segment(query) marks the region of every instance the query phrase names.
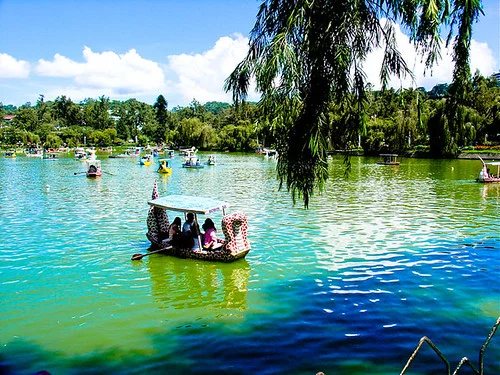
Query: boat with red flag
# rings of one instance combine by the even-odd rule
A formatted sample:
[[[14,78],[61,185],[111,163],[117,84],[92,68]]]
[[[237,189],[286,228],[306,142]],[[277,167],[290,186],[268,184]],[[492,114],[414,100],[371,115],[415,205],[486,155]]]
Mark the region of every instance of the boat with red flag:
[[[226,202],[205,197],[181,195],[170,195],[163,197],[159,197],[156,181],[155,182],[152,198],[148,203],[150,207],[147,219],[148,232],[145,234],[151,243],[151,251],[146,254],[134,254],[131,260],[139,260],[148,255],[158,253],[183,258],[188,258],[218,262],[232,262],[245,257],[251,249],[247,236],[248,224],[246,216],[243,212],[226,213],[230,205]],[[222,216],[220,227],[224,236],[218,245],[208,249],[203,246],[203,235],[200,231],[198,223],[199,215],[212,216],[218,214]],[[193,225],[192,240],[186,241],[181,237],[177,240],[167,239],[170,227],[170,220],[167,212],[183,214],[185,220],[190,217],[194,220]]]

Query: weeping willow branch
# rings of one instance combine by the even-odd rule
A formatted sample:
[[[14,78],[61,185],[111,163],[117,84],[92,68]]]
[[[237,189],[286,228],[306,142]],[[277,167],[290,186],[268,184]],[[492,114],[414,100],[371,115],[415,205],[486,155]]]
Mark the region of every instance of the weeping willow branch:
[[[365,127],[366,77],[363,67],[367,54],[381,47],[384,55],[379,77],[385,87],[392,75],[402,77],[412,74],[397,47],[395,35],[395,21],[408,31],[410,38],[430,69],[440,55],[440,27],[448,23],[459,28],[459,37],[455,43],[455,75],[459,81],[468,69],[468,52],[470,45],[471,25],[477,18],[479,0],[426,0],[420,1],[400,0],[321,0],[264,0],[260,6],[255,25],[250,34],[249,49],[247,55],[226,80],[224,89],[232,92],[235,103],[246,100],[251,79],[255,78],[257,90],[262,94],[260,104],[270,124],[282,134],[277,146],[280,156],[277,167],[280,189],[285,185],[295,201],[299,197],[307,208],[315,191],[322,190],[328,177],[327,158],[328,145],[332,142],[348,148],[354,139]],[[343,122],[334,124],[329,120],[328,109],[331,102],[336,103]]]

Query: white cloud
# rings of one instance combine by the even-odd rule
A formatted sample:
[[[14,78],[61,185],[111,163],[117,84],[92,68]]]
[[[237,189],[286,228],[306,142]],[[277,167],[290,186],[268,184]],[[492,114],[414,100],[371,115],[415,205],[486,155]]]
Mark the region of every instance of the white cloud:
[[[231,93],[226,93],[223,89],[224,82],[237,65],[245,56],[248,50],[248,39],[239,34],[231,36],[221,37],[215,44],[213,48],[201,54],[190,54],[172,55],[168,57],[168,64],[166,69],[171,77],[167,90],[167,97],[178,96],[180,102],[184,103],[188,103],[195,99],[201,103],[209,101],[220,101],[229,102],[233,99]],[[257,101],[259,97],[251,88],[248,100]]]
[[[89,47],[84,47],[83,52],[84,62],[77,62],[59,54],[55,55],[52,61],[40,59],[35,71],[41,76],[63,78],[74,78],[74,87],[70,90],[74,92],[99,92],[98,96],[105,95],[120,97],[135,95],[143,95],[149,93],[157,93],[164,89],[165,80],[163,71],[157,63],[143,58],[133,49],[123,54],[107,51],[100,53],[93,52]]]
[[[168,100],[170,108],[177,105],[186,106],[194,99],[202,103],[209,101],[218,101],[231,102],[232,95],[223,91],[224,81],[248,52],[248,39],[239,34],[219,38],[211,48],[202,53],[190,54],[170,55],[166,64],[145,59],[134,49],[122,54],[111,51],[94,52],[88,47],[83,48],[81,62],[56,53],[51,61],[40,59],[32,71],[44,79],[40,82],[35,79],[28,81],[43,84],[37,90],[51,100],[61,95],[66,95],[76,101],[86,98],[96,98],[102,95],[119,100],[135,98],[152,104],[160,92]],[[399,48],[409,67],[415,74],[417,83],[412,83],[408,77],[401,81],[395,77],[389,82],[392,87],[416,87],[423,86],[429,90],[438,83],[450,83],[452,79],[453,63],[449,49],[442,48],[442,58],[434,68],[424,74],[424,65],[406,36],[396,25],[396,35]],[[498,66],[488,45],[473,40],[471,44],[471,69],[473,74],[478,68],[483,76],[487,76],[495,72]],[[27,78],[30,74],[30,65],[27,61],[18,60],[6,54],[0,53],[0,78]],[[380,88],[379,72],[382,59],[382,49],[377,49],[369,55],[364,65],[368,80],[378,89]],[[257,102],[260,96],[251,85],[248,100]]]
[[[21,60],[17,60],[11,56],[4,53],[0,53],[0,78],[28,78],[30,71],[30,65],[28,62]]]
[[[432,69],[426,71],[424,63],[421,56],[416,52],[408,37],[403,33],[398,25],[396,25],[396,38],[398,47],[410,70],[412,70],[415,76],[415,83],[408,77],[401,79],[394,77],[389,81],[389,86],[395,88],[424,87],[429,90],[438,83],[452,83],[454,64],[452,59],[453,45],[446,48],[443,41],[441,52],[441,59],[434,65]],[[495,68],[497,63],[493,57],[493,53],[486,43],[479,43],[472,39],[470,52],[471,58],[470,64],[472,75],[478,69],[483,76],[488,76],[495,72]],[[374,85],[376,89],[380,89],[381,85],[379,76],[383,55],[381,48],[372,52],[367,58],[365,65],[365,69],[368,81]]]
[[[221,101],[232,102],[231,93],[225,93],[223,89],[224,81],[240,61],[246,56],[248,49],[248,39],[239,34],[231,36],[221,37],[211,49],[199,54],[188,54],[172,55],[168,57],[168,64],[164,67],[168,78],[166,93],[167,100],[175,105],[186,105],[194,99],[202,103],[209,101]],[[452,82],[453,64],[451,55],[452,47],[447,48],[443,45],[441,52],[441,58],[431,70],[425,70],[425,65],[406,35],[396,25],[396,35],[398,46],[410,69],[414,72],[416,79],[414,84],[409,76],[401,80],[393,76],[389,83],[390,87],[399,88],[418,87],[422,86],[429,90],[438,83],[448,83]],[[471,44],[471,69],[473,74],[478,68],[483,76],[488,76],[494,72],[496,64],[492,52],[485,43],[479,43],[473,40]],[[379,77],[382,58],[382,48],[372,52],[368,57],[365,66],[368,80],[378,89],[382,86]],[[254,91],[255,84],[249,91],[249,101],[259,101],[259,94]]]

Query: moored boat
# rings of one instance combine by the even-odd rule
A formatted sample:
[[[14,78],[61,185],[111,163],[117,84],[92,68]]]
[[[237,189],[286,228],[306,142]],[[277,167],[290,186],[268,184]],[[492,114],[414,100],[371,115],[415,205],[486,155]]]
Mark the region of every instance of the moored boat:
[[[159,162],[159,166],[157,172],[161,174],[168,174],[172,173],[172,169],[169,164],[170,160],[168,159],[159,159],[158,162]]]
[[[74,154],[75,160],[82,161],[86,160],[87,159],[87,155],[84,148],[82,147],[77,147],[76,149],[75,147]]]
[[[153,199],[148,202],[150,206],[147,222],[148,228],[147,237],[150,241],[155,253],[160,253],[181,258],[190,258],[218,262],[232,262],[245,257],[251,249],[247,237],[248,225],[246,215],[242,212],[237,212],[230,214],[226,214],[226,210],[229,206],[227,202],[195,196],[172,195],[159,198],[156,181],[153,191]],[[198,215],[212,215],[218,212],[222,213],[221,228],[224,235],[224,240],[221,246],[214,249],[204,249],[201,244],[201,233],[197,232],[198,241],[193,241],[195,245],[191,247],[183,245],[171,245],[162,240],[161,233],[168,233],[169,221],[167,211],[182,212],[186,217],[188,213],[194,214],[194,227],[198,229]],[[140,259],[145,255],[135,254],[131,259]]]
[[[16,152],[14,151],[7,151],[4,153],[4,157],[7,158],[16,158]]]
[[[379,155],[380,159],[381,160],[377,161],[377,164],[382,165],[400,165],[400,163],[398,160],[397,162],[398,154],[381,154]]]
[[[43,156],[43,160],[53,160],[51,161],[59,160],[59,157],[57,152],[44,152]]]
[[[32,148],[24,150],[24,152],[26,157],[33,157],[42,158],[43,156],[43,150],[38,148]]]
[[[125,158],[136,157],[140,156],[140,155],[142,148],[140,147],[131,147],[133,148],[128,148],[121,154],[113,154],[109,155],[109,158]]]
[[[483,164],[483,166],[480,172],[476,181],[482,183],[500,183],[500,161],[496,161],[486,162],[480,158]],[[493,168],[493,171],[490,169]]]

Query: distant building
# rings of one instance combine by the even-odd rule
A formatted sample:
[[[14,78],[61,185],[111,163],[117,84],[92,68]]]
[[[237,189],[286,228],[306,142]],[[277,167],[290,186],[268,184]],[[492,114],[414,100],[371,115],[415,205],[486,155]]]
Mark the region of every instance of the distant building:
[[[0,121],[0,125],[7,126],[7,124],[11,122],[14,118],[16,116],[12,114],[8,114],[3,116],[2,121]]]

